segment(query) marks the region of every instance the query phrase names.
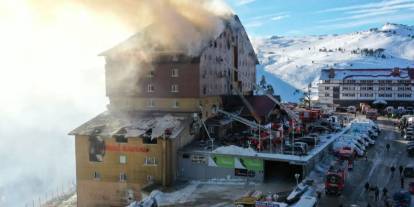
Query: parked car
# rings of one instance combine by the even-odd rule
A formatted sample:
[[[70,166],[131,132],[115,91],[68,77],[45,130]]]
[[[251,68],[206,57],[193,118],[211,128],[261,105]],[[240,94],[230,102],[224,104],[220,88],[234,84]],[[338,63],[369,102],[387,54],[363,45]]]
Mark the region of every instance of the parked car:
[[[333,149],[336,154],[338,154],[340,150],[344,148],[345,147],[349,147],[353,149],[357,154],[359,156],[364,156],[365,152],[361,149],[355,144],[351,141],[337,140],[333,145]]]
[[[366,140],[362,138],[363,137],[358,135],[360,134],[352,133],[353,134],[346,133],[348,134],[344,134],[340,137],[343,137],[349,139],[353,139],[357,140],[366,147],[370,146],[369,145],[369,144]]]
[[[302,144],[295,143],[294,145],[290,144],[291,143],[287,143],[283,145],[283,152],[287,154],[302,155],[306,155],[307,153],[307,147],[306,147]]]
[[[319,141],[319,137],[314,137],[306,136],[304,137],[300,137],[295,139],[295,142],[302,142],[307,144],[311,146],[314,146],[318,144],[320,140]]]

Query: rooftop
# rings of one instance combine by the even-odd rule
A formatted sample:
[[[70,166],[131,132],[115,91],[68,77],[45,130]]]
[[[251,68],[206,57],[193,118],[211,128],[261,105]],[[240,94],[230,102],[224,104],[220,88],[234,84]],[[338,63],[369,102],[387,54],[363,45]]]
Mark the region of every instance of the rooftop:
[[[320,80],[409,80],[414,79],[414,68],[385,68],[383,69],[323,69],[321,72]]]
[[[88,136],[93,135],[98,135],[104,137],[110,137],[121,134],[127,137],[139,137],[151,130],[151,138],[157,138],[163,136],[168,130],[169,138],[175,138],[184,128],[184,124],[188,119],[190,115],[188,114],[153,113],[152,114],[146,113],[128,113],[105,111],[89,121],[83,124],[69,133],[71,135],[84,135]]]

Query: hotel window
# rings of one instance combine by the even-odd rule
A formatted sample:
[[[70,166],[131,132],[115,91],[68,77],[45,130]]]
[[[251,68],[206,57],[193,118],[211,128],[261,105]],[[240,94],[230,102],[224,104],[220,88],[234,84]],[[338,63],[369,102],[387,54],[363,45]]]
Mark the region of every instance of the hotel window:
[[[95,171],[93,174],[93,179],[96,180],[100,180],[101,178],[101,177],[100,173]]]
[[[329,90],[331,88],[329,87],[325,87],[325,90]]]
[[[122,164],[126,164],[127,163],[127,159],[126,155],[120,155],[119,160],[121,165]]]
[[[157,161],[155,157],[145,157],[144,164],[145,165],[157,165]]]
[[[155,91],[154,85],[150,84],[148,84],[147,91],[150,93],[154,92],[154,89]]]
[[[148,78],[153,78],[155,75],[155,71],[154,70],[150,70],[147,75]]]
[[[149,99],[147,103],[147,107],[155,107],[155,101],[153,99]]]
[[[179,89],[177,84],[173,84],[172,86],[171,84],[171,92],[177,93],[178,91],[179,93]]]
[[[122,172],[119,174],[119,181],[121,182],[125,182],[127,180],[127,176],[126,173]]]
[[[330,96],[329,93],[325,93],[325,97],[329,97]]]
[[[179,102],[177,100],[173,100],[172,107],[175,108],[179,108]]]
[[[179,77],[179,70],[177,68],[173,68],[171,71],[171,77]]]

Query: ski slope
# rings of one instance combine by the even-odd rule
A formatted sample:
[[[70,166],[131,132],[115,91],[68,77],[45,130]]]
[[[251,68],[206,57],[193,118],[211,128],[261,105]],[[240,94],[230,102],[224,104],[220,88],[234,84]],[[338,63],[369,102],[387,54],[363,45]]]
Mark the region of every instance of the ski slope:
[[[373,68],[414,67],[414,26],[410,26],[388,23],[380,28],[374,28],[364,31],[338,35],[330,35],[291,37],[272,36],[268,38],[254,39],[254,46],[258,56],[261,65],[258,69],[258,81],[260,78],[261,74],[272,74],[282,81],[282,83],[269,82],[277,86],[275,92],[282,95],[282,99],[290,101],[296,98],[291,96],[292,88],[303,89],[310,83],[317,83],[321,69],[333,67],[334,68]]]

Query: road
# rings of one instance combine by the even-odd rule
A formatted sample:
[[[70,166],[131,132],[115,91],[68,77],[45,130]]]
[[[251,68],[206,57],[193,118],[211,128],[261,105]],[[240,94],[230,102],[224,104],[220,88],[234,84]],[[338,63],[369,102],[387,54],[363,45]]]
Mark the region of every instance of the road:
[[[400,190],[400,177],[398,169],[400,165],[404,166],[410,163],[414,163],[412,158],[407,157],[405,148],[406,142],[400,139],[398,130],[394,126],[395,121],[383,119],[379,119],[378,122],[382,131],[376,142],[377,143],[368,150],[368,160],[359,158],[354,165],[354,170],[349,173],[346,184],[346,188],[341,196],[323,196],[319,206],[324,207],[333,207],[341,205],[350,206],[353,204],[357,204],[359,206],[367,206],[368,204],[379,207],[383,206],[383,200],[375,201],[373,193],[369,194],[365,192],[364,186],[367,181],[371,185],[378,186],[382,192],[383,187],[387,188],[390,194]],[[396,171],[392,177],[390,167],[395,165]],[[408,184],[410,181],[414,181],[413,179],[405,179],[405,188],[407,189]],[[388,142],[391,146],[390,150],[388,153],[385,146]]]

